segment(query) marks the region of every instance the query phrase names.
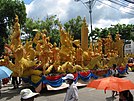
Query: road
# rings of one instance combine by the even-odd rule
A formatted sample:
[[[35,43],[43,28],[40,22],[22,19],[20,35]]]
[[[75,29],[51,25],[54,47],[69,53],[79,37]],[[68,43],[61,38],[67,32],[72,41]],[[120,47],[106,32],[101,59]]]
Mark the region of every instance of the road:
[[[111,95],[112,97],[112,92],[110,91],[106,91],[106,95],[103,90],[97,90],[90,88],[84,87],[80,87],[78,88],[79,90],[79,101],[118,101],[118,96],[115,97],[117,98],[112,98]],[[51,91],[43,90],[39,97],[36,98],[35,101],[63,101],[64,97],[66,93],[66,89],[62,89],[64,90],[55,91]],[[15,89],[12,89],[11,84],[10,86],[4,87],[2,89],[2,94],[0,98],[0,101],[19,101],[20,97],[19,93],[22,88],[17,89],[13,90]],[[127,74],[124,78],[130,79],[130,80],[134,81],[134,72],[129,72],[129,74]],[[131,90],[131,91],[134,96],[134,90]]]

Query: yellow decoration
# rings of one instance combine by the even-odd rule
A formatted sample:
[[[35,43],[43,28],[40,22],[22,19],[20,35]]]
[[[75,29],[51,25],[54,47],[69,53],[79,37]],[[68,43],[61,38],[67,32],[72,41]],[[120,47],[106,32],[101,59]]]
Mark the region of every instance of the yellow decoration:
[[[9,45],[5,45],[10,49],[10,53],[6,48],[5,55],[3,60],[0,60],[0,65],[4,65],[11,69],[13,72],[13,76],[26,77],[31,76],[31,80],[35,83],[36,83],[42,78],[40,77],[42,74],[46,75],[60,73],[74,73],[80,71],[86,71],[92,69],[94,69],[97,65],[97,69],[107,69],[107,68],[112,66],[113,63],[120,65],[122,63],[126,64],[129,56],[124,57],[123,54],[123,47],[124,43],[123,42],[120,38],[119,34],[116,35],[116,40],[117,41],[113,42],[110,34],[105,38],[101,38],[94,42],[94,47],[90,41],[90,44],[88,48],[88,27],[86,23],[86,19],[84,17],[83,23],[81,29],[81,41],[79,40],[74,40],[70,33],[65,31],[62,27],[63,26],[59,26],[60,39],[60,43],[54,43],[53,46],[50,42],[50,38],[52,38],[47,36],[48,32],[45,28],[41,33],[36,31],[35,37],[33,39],[27,40],[25,44],[21,44],[20,33],[20,26],[18,17],[16,14],[15,23],[13,27],[13,33],[11,33],[11,42]],[[11,57],[15,59],[15,61],[10,61],[9,57]],[[105,52],[103,54],[102,50],[103,46],[105,47],[103,51]],[[57,44],[59,44],[59,48],[58,46]],[[40,68],[40,70],[37,69]]]
[[[36,84],[37,83],[41,80],[42,77],[36,75],[32,75],[31,77],[31,81]]]
[[[84,18],[81,30],[81,49],[82,47],[83,51],[87,51],[88,47],[88,27],[86,23],[86,19]]]

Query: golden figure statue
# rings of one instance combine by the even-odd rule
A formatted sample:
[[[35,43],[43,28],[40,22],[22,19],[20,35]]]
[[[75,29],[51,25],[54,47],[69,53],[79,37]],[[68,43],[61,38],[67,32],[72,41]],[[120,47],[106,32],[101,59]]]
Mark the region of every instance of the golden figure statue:
[[[111,49],[112,45],[112,41],[113,42],[110,34],[108,34],[107,38],[105,40],[105,54],[109,54],[107,53],[110,52],[112,48]]]
[[[89,56],[89,60],[90,59],[95,56],[95,52],[94,54],[92,44],[90,41],[90,45],[87,51]]]
[[[55,62],[55,61],[59,61],[59,52],[60,50],[57,46],[56,48],[57,44],[55,42],[52,49],[51,49],[53,57],[52,61]]]
[[[30,41],[27,40],[24,46],[24,58],[27,58],[29,54],[29,50],[31,46],[32,48],[32,43],[33,43],[30,39]]]
[[[120,36],[117,32],[116,37],[115,47],[118,51],[118,53],[119,57],[123,58],[124,57],[123,54],[123,48],[124,44],[123,40],[120,39]]]
[[[20,36],[21,35],[20,28],[19,20],[17,14],[15,18],[15,23],[13,29],[14,27],[13,32],[13,34],[11,36],[11,45],[10,46],[12,50],[13,48],[13,50],[17,49],[18,46],[21,45],[21,41]]]
[[[33,40],[33,41],[36,45],[40,39],[41,35],[41,33],[37,32],[35,35],[34,39]]]
[[[60,36],[61,48],[59,52],[60,60],[62,62],[70,61],[71,63],[73,60],[73,58],[72,53],[73,55],[75,50],[74,47],[72,46],[72,42],[71,38],[68,33],[64,32],[62,28],[61,27],[60,25],[60,31],[59,29],[60,33]]]
[[[79,45],[77,49],[76,47],[76,55],[75,53],[76,60],[75,64],[82,66],[83,64],[83,55],[82,57],[83,51],[82,49]]]
[[[24,46],[21,44],[20,33],[20,26],[18,22],[18,16],[16,15],[13,33],[11,36],[11,43],[10,47],[11,51],[10,55],[6,50],[7,56],[8,57],[4,57],[4,61],[0,61],[0,64],[3,64],[13,70],[14,74],[21,77],[22,76],[26,76],[24,77],[30,76],[32,81],[36,83],[37,82],[41,79],[40,75],[43,73],[47,75],[51,74],[62,73],[72,73],[80,71],[86,71],[84,70],[95,69],[93,68],[98,65],[99,69],[106,69],[103,67],[112,65],[114,61],[114,63],[119,64],[120,62],[124,62],[119,58],[122,58],[123,45],[123,41],[120,38],[118,33],[116,36],[116,41],[113,45],[112,37],[111,39],[110,33],[107,38],[103,39],[98,39],[96,43],[94,45],[94,50],[92,44],[90,41],[90,46],[88,49],[88,27],[86,23],[86,19],[84,18],[81,30],[81,43],[80,40],[74,40],[72,36],[68,33],[70,32],[66,32],[62,29],[61,25],[59,29],[60,35],[60,47],[57,47],[57,44],[55,43],[52,45],[50,42],[50,37],[46,36],[47,32],[45,29],[44,32],[40,33],[36,33],[35,37],[29,41],[27,40]],[[8,56],[9,56],[12,55],[15,59],[15,64],[10,61]],[[105,46],[104,55],[102,52],[102,48],[103,44]],[[38,69],[39,66],[42,70],[35,70],[35,68]]]
[[[102,54],[102,39],[98,39],[97,42],[98,46],[97,44],[98,48],[98,53]]]
[[[69,34],[68,33],[63,31],[62,27],[60,25],[60,31],[59,29],[60,33],[60,39],[61,45],[64,45],[65,44],[69,46],[71,45],[69,38]]]

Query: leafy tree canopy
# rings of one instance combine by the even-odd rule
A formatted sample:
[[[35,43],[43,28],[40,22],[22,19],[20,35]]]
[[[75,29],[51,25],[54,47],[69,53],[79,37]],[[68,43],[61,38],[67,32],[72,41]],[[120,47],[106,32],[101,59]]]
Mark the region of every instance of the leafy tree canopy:
[[[31,18],[27,18],[25,26],[25,29],[26,33],[29,33],[32,39],[33,36],[34,38],[35,33],[32,33],[34,28],[35,29],[36,29],[41,32],[41,31],[45,31],[48,37],[49,35],[50,39],[51,44],[52,43],[56,42],[57,44],[58,45],[60,41],[59,29],[59,25],[61,25],[60,21],[59,20],[56,15],[48,17],[47,16],[46,20],[42,20],[38,19],[37,21],[32,20]],[[74,18],[70,20],[65,23],[64,23],[63,27],[65,30],[65,31],[69,32],[70,35],[73,36],[74,39],[81,39],[81,28],[83,20],[82,20],[80,16],[76,17],[78,18]]]
[[[47,16],[46,20],[42,20],[38,19],[37,22],[35,19],[35,21],[30,18],[28,18],[26,19],[25,30],[26,33],[30,34],[30,38],[33,38],[34,37],[36,33],[33,32],[34,29],[36,29],[40,32],[45,32],[47,36],[51,37],[50,38],[50,42],[53,44],[55,41],[58,45],[59,41],[59,36],[60,38],[59,34],[59,30],[58,32],[59,28],[58,28],[60,24],[60,22],[56,15],[48,17]]]
[[[100,37],[104,38],[107,37],[108,34],[112,34],[111,35],[114,41],[115,39],[115,37],[117,33],[119,33],[121,38],[121,39],[128,40],[133,40],[134,42],[134,25],[130,24],[126,25],[127,24],[119,24],[115,25],[111,25],[111,27],[102,29],[103,28],[97,29],[99,28],[95,28],[95,30],[93,30],[92,35],[93,36],[96,38]]]
[[[7,24],[9,27],[13,25],[14,21],[15,15],[18,15],[19,19],[20,26],[21,24],[23,26],[25,24],[26,18],[26,8],[24,3],[23,0],[0,0],[0,22],[3,23],[7,23]]]
[[[81,29],[83,21],[81,17],[79,16],[76,17],[78,18],[74,18],[70,20],[64,24],[64,29],[71,34],[74,38],[75,39],[80,39],[81,41]]]
[[[0,45],[2,51],[0,51],[0,55],[1,55],[4,49],[4,43],[8,41],[8,37],[10,33],[9,34],[8,29],[10,29],[14,23],[15,15],[18,15],[19,19],[19,22],[22,28],[25,23],[26,19],[26,10],[25,5],[23,1],[24,0],[0,0],[0,42],[1,40]]]

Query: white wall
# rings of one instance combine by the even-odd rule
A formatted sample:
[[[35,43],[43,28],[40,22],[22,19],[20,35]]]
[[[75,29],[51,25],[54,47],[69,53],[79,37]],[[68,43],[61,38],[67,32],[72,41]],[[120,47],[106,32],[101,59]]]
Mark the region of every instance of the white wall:
[[[125,54],[134,54],[134,43],[131,39],[130,42],[132,43],[128,44],[125,44],[124,50]]]

